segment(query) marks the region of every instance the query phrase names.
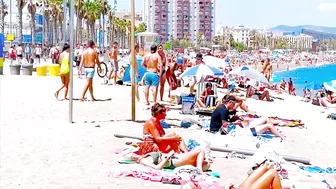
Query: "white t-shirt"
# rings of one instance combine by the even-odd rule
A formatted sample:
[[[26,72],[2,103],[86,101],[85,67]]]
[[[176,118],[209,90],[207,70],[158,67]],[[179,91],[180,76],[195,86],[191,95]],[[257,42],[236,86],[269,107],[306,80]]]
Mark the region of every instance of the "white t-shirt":
[[[17,47],[16,50],[16,54],[18,55],[22,55],[22,51],[23,51],[22,47]]]
[[[35,48],[35,54],[37,55],[41,55],[42,53],[42,49],[40,47],[36,47],[38,48]]]

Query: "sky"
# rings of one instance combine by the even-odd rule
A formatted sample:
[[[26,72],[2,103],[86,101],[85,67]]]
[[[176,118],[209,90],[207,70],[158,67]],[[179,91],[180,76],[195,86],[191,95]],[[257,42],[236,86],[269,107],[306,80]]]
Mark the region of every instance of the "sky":
[[[270,28],[279,25],[312,25],[336,27],[336,0],[216,0],[216,4],[215,9],[216,13],[215,17],[217,27],[220,23],[223,26],[235,26],[242,25],[253,28]],[[117,10],[124,10],[122,9],[130,10],[130,0],[117,0],[117,4],[116,6]],[[135,0],[137,11],[143,11],[143,0]],[[16,12],[16,0],[12,0],[13,6],[13,12]],[[114,0],[109,0],[111,5],[113,5]],[[4,0],[8,5],[10,0],[9,0]]]

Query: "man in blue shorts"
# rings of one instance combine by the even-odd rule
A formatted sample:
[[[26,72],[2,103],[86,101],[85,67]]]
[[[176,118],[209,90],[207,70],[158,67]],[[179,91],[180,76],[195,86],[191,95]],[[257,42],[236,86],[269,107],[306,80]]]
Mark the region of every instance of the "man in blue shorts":
[[[160,78],[159,73],[162,73],[163,69],[162,66],[161,57],[156,53],[157,51],[157,47],[156,45],[152,45],[150,50],[152,50],[150,54],[145,55],[142,65],[147,71],[144,77],[145,81],[145,86],[146,86],[145,90],[145,94],[146,104],[149,105],[149,99],[148,101],[149,91],[150,87],[153,87],[153,99],[154,105],[157,101],[157,99],[158,87],[160,83]]]
[[[81,101],[83,101],[87,98],[85,97],[87,90],[89,90],[91,97],[92,101],[96,101],[96,100],[93,95],[93,79],[95,71],[95,65],[99,66],[98,67],[98,71],[101,72],[101,68],[100,63],[98,58],[98,54],[96,50],[94,49],[95,45],[93,41],[91,40],[90,39],[88,43],[88,47],[83,53],[83,55],[81,60],[80,69],[80,71],[83,65],[84,67],[85,77],[87,78],[87,82],[85,86],[82,94]]]

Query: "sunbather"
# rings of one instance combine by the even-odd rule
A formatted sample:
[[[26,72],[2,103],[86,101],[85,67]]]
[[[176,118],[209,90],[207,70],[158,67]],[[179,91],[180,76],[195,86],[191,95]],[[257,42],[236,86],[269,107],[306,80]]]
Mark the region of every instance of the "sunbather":
[[[211,96],[211,95],[215,95],[213,90],[212,89],[212,84],[210,83],[206,83],[206,87],[201,93],[199,99],[197,99],[197,105],[201,108],[206,108],[208,104],[210,104],[211,107],[211,103],[206,104],[208,103],[206,103],[207,98]],[[214,104],[215,102],[215,97],[214,99]]]
[[[177,153],[183,153],[188,151],[188,150],[183,140],[180,136],[173,132],[174,133],[168,133],[166,134],[162,126],[161,125],[161,121],[165,119],[166,115],[166,107],[158,103],[155,103],[151,108],[152,118],[146,121],[143,131],[144,138],[146,139],[146,144],[150,145],[155,144],[157,145],[159,150],[164,153],[167,153],[173,150]],[[146,151],[148,152],[146,153],[150,152],[152,151]]]
[[[240,187],[236,187],[232,184],[228,184],[223,188],[228,189],[278,189],[282,189],[280,179],[277,172],[273,167],[272,165],[263,165],[256,170],[246,179],[238,186]]]
[[[266,101],[272,102],[275,100],[271,99],[271,98],[268,90],[263,91],[261,94],[255,93],[257,92],[255,88],[249,85],[248,84],[246,94],[246,98],[250,98],[256,96],[256,98],[260,100],[265,100],[266,98]]]
[[[260,117],[262,118],[251,118],[253,119],[245,118],[239,118],[244,121],[242,122],[235,122],[237,125],[252,129],[252,131],[251,129],[253,135],[258,134],[263,134],[268,131],[275,135],[275,136],[279,137],[283,139],[284,137],[275,127],[272,122],[268,118],[264,117]],[[255,130],[255,134],[254,132]]]
[[[159,152],[152,152],[147,154],[143,156],[135,157],[135,161],[139,162],[139,163],[150,167],[156,169],[160,170],[164,168],[169,168],[174,169],[174,168],[183,166],[187,165],[191,165],[196,167],[203,171],[207,171],[210,167],[210,163],[206,161],[205,160],[205,153],[201,150],[192,150],[192,151],[180,154],[177,154],[172,151],[167,154],[163,154]]]
[[[333,92],[331,91],[326,91],[326,95],[327,95],[326,99],[329,103],[334,104],[336,104],[336,98],[333,97]]]

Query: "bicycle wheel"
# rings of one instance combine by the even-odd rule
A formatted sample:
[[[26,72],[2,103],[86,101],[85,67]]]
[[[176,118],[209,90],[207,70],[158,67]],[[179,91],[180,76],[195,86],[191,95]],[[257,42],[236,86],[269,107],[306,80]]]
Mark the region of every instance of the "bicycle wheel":
[[[102,62],[100,63],[102,71],[100,73],[97,69],[97,73],[100,78],[104,78],[107,74],[108,70],[106,63]]]

